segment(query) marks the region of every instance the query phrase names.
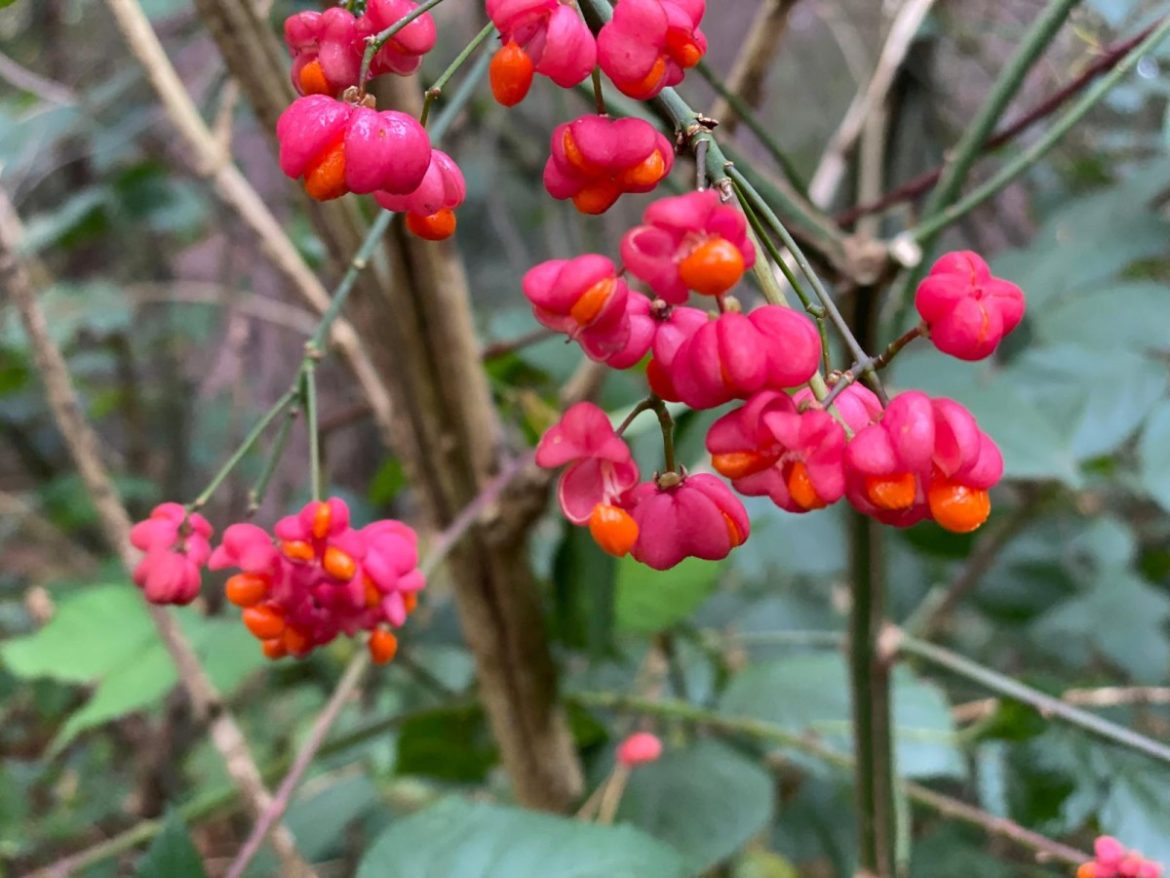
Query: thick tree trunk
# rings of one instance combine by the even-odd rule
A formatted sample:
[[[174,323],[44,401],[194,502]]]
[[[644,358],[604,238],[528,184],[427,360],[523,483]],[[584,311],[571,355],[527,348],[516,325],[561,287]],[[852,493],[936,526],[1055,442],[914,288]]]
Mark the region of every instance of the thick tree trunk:
[[[367,274],[352,298],[349,313],[394,398],[397,415],[393,444],[431,521],[439,528],[449,523],[500,467],[505,447],[479,356],[465,271],[454,245],[424,242],[409,236],[397,222],[387,244],[389,272]],[[556,676],[545,634],[539,597],[525,552],[528,527],[543,505],[548,481],[534,471],[519,478],[501,500],[494,520],[471,531],[451,557],[456,600],[465,636],[475,656],[483,703],[519,800],[531,806],[563,810],[579,795],[583,781],[565,716],[556,699]],[[287,61],[269,25],[258,19],[250,4],[232,0],[195,0],[227,63],[269,131],[294,95],[287,78]],[[314,208],[311,218],[339,267],[349,261],[364,231],[350,198]],[[417,114],[420,108],[420,87],[415,80],[390,77],[382,104]]]

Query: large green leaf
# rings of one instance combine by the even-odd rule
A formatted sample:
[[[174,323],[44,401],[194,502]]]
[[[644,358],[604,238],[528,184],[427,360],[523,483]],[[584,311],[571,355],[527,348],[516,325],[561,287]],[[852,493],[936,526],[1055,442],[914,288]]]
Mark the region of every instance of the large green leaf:
[[[1142,488],[1165,510],[1170,511],[1170,401],[1163,400],[1153,408],[1142,432],[1138,446],[1138,460]]]
[[[629,826],[606,827],[519,809],[450,798],[394,824],[377,839],[359,864],[358,878],[563,878],[679,878],[691,874],[680,855],[665,844]]]
[[[670,570],[657,571],[638,563],[628,556],[619,561],[616,588],[616,617],[619,628],[629,632],[653,633],[669,628],[688,617],[713,591],[726,562],[713,562],[689,558]]]
[[[794,655],[750,666],[732,680],[719,703],[721,713],[764,720],[800,733],[813,732],[845,753],[851,745],[849,689],[844,659],[838,654],[814,653]],[[940,689],[904,668],[897,668],[893,678],[893,702],[898,772],[905,777],[966,776],[965,764],[956,742],[956,734],[947,701]]]
[[[162,830],[155,838],[139,865],[137,871],[138,878],[206,878],[206,873],[197,850],[192,843],[182,818],[175,812],[171,812],[167,817]]]
[[[656,762],[642,766],[633,772],[621,803],[617,817],[670,844],[685,854],[695,873],[703,872],[728,858],[768,824],[774,808],[773,781],[768,772],[727,745],[711,740],[701,740],[683,750],[669,750]]]
[[[311,861],[323,859],[342,851],[346,844],[345,830],[352,823],[378,806],[380,801],[377,788],[369,778],[361,775],[345,778],[312,795],[295,801],[289,809],[284,821],[296,840],[298,850]]]
[[[456,707],[411,719],[404,724],[398,736],[396,770],[399,774],[424,776],[449,781],[474,783],[483,781],[491,768],[499,759],[492,737],[487,729],[482,710],[477,706]]]
[[[104,584],[86,587],[60,602],[51,621],[33,635],[13,639],[0,646],[0,658],[10,672],[24,678],[48,677],[70,683],[88,683],[96,681],[150,649],[158,641],[140,594],[127,585]]]
[[[1170,322],[1170,286],[1149,281],[1131,281],[1097,287],[1060,299],[1032,316],[1037,340],[1050,344],[1072,344],[1084,349],[1106,354],[1118,350],[1136,352],[1165,350],[1170,344],[1165,328]]]

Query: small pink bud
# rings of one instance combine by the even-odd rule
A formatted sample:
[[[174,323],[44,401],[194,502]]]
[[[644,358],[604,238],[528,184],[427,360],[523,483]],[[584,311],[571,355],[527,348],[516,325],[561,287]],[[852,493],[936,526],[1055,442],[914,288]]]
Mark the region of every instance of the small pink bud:
[[[655,761],[660,758],[663,748],[661,740],[654,734],[647,732],[637,732],[627,737],[619,746],[617,750],[617,762],[629,768],[639,765]]]

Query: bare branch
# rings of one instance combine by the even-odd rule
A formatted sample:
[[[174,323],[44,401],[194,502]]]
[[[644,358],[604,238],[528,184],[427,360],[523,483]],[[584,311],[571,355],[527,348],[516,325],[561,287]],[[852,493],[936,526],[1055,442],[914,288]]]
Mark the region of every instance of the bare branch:
[[[747,39],[726,80],[726,88],[730,92],[737,95],[750,107],[758,107],[767,73],[787,30],[789,14],[799,0],[764,0],[748,29]],[[719,97],[712,105],[710,115],[719,121],[721,128],[730,137],[740,122],[739,116],[724,98]]]

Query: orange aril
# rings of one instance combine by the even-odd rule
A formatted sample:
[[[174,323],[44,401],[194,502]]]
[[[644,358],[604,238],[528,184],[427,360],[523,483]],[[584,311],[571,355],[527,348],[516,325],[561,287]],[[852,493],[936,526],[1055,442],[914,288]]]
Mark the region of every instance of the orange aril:
[[[583,213],[594,215],[603,213],[610,208],[621,194],[616,184],[609,180],[603,180],[585,187],[572,198],[574,205]]]
[[[329,575],[339,580],[348,581],[352,579],[356,572],[356,563],[351,555],[334,546],[328,546],[323,554],[322,566]]]
[[[414,612],[418,605],[418,597],[416,592],[408,592],[403,597],[403,602],[407,613],[409,614]]]
[[[735,521],[725,512],[721,512],[730,540],[732,549],[737,547],[745,542],[746,536]]]
[[[301,90],[304,95],[312,95],[316,94],[329,95],[332,91],[319,60],[314,59],[300,69],[298,79]]]
[[[657,184],[664,177],[666,170],[665,159],[657,148],[648,157],[638,164],[624,170],[617,176],[616,181],[620,187],[627,189],[650,188]]]
[[[573,137],[570,129],[566,129],[563,135],[562,142],[566,160],[573,168],[588,176],[596,176],[601,173],[600,169],[584,156]]]
[[[1097,878],[1098,873],[1096,863],[1092,862],[1081,864],[1076,873],[1076,878]]]
[[[899,511],[912,507],[917,497],[917,480],[911,472],[897,475],[885,476],[867,476],[865,484],[866,496],[876,507],[887,511]]]
[[[792,465],[787,481],[787,485],[790,496],[794,502],[806,511],[823,508],[827,505],[817,493],[811,479],[806,465],[799,461]]]
[[[380,592],[372,580],[366,577],[363,583],[363,592],[365,605],[371,608],[376,606],[380,603],[382,596]]]
[[[301,562],[308,562],[313,560],[315,556],[315,551],[313,547],[309,542],[301,540],[286,540],[281,542],[280,547],[282,553],[291,560]]]
[[[591,286],[579,297],[570,310],[570,317],[579,325],[583,327],[593,322],[609,300],[616,288],[616,279],[611,277],[602,279]]]
[[[268,577],[260,574],[248,573],[240,573],[229,578],[225,585],[225,596],[232,603],[241,607],[249,607],[255,605],[265,598],[268,592],[269,584]]]
[[[245,608],[241,617],[244,624],[253,635],[262,640],[269,640],[281,636],[284,631],[285,625],[283,614],[276,608],[267,604],[262,604],[256,606]]]
[[[681,67],[685,69],[695,66],[702,58],[703,52],[691,34],[681,28],[670,28],[667,33],[666,40],[667,49],[672,59]]]
[[[321,201],[329,200],[345,195],[348,191],[345,179],[345,155],[343,138],[339,138],[328,148],[321,153],[305,172],[304,181],[305,191],[311,198]]]
[[[742,277],[745,267],[744,258],[739,248],[721,236],[714,236],[700,243],[679,263],[679,277],[687,287],[702,295],[717,296],[734,287]]]
[[[926,493],[932,517],[944,529],[957,533],[969,533],[981,526],[989,516],[991,507],[989,493],[985,490],[972,488],[943,479],[935,479]]]
[[[627,85],[626,94],[636,99],[643,99],[652,95],[661,84],[666,72],[665,58],[658,56],[646,76],[639,82]]]
[[[608,554],[618,557],[624,556],[630,552],[637,540],[639,532],[638,525],[630,514],[621,508],[607,504],[596,504],[589,518],[589,530],[592,537],[599,547]]]
[[[311,530],[314,537],[318,539],[324,539],[328,534],[332,521],[332,511],[328,503],[322,502],[318,502],[315,507],[313,513]]]
[[[284,631],[282,637],[283,644],[287,652],[295,656],[302,656],[306,654],[310,651],[310,641],[308,635],[304,632],[292,626],[287,626]]]
[[[368,647],[371,658],[374,663],[379,665],[389,663],[395,656],[398,649],[398,641],[393,633],[385,629],[380,628],[371,632],[368,643]]]
[[[728,452],[712,455],[712,467],[717,472],[730,479],[739,479],[763,471],[775,463],[776,457],[752,451]]]
[[[264,655],[271,660],[276,660],[288,655],[282,637],[267,639],[262,641],[262,650]]]
[[[528,54],[514,41],[510,41],[495,53],[490,64],[489,73],[492,94],[500,104],[510,107],[520,103],[526,96],[531,86],[534,75],[534,63]]]
[[[441,209],[435,213],[427,215],[408,213],[406,219],[406,226],[411,233],[424,240],[435,241],[445,240],[453,235],[457,226],[457,219],[454,211],[450,209]]]

